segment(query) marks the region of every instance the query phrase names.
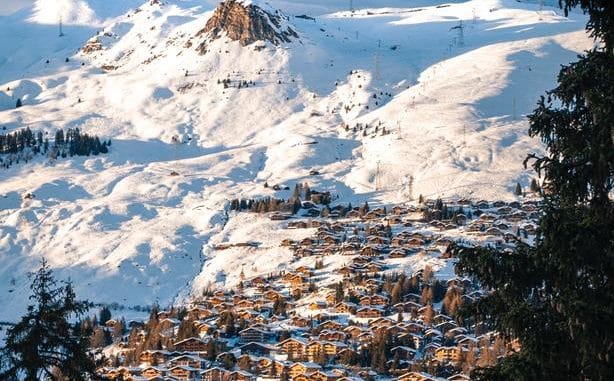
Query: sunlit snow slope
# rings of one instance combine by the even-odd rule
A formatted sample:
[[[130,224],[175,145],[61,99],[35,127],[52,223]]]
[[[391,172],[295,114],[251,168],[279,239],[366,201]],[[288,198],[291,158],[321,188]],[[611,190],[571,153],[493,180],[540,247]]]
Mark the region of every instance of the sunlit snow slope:
[[[0,320],[14,320],[22,311],[29,291],[26,273],[36,267],[41,257],[46,257],[62,278],[72,277],[79,295],[95,302],[116,302],[129,306],[172,302],[177,296],[189,294],[196,277],[199,284],[226,282],[218,276],[228,263],[227,273],[240,271],[241,257],[216,258],[208,250],[210,237],[232,236],[239,240],[242,231],[258,231],[268,239],[268,223],[250,227],[236,221],[236,215],[226,226],[225,201],[233,197],[288,196],[288,192],[275,192],[262,183],[293,185],[299,181],[340,196],[338,201],[394,203],[423,196],[462,196],[511,199],[516,181],[526,186],[533,175],[521,167],[526,153],[541,150],[539,142],[528,137],[525,115],[531,111],[539,95],[555,86],[557,69],[593,44],[584,32],[585,17],[576,12],[565,18],[558,9],[512,0],[437,1],[355,0],[355,13],[343,9],[347,1],[272,1],[266,6],[283,10],[300,37],[280,46],[259,42],[243,47],[224,38],[207,42],[207,54],[201,55],[196,49],[206,37],[198,35],[217,4],[213,1],[183,0],[139,3],[131,0],[39,0],[34,7],[0,19],[0,124],[9,131],[27,126],[53,133],[58,128],[75,128],[114,140],[109,155],[51,161],[41,158],[0,170],[0,304]],[[290,253],[275,249],[262,272],[286,262]],[[256,82],[248,88],[225,88],[217,81],[226,78]],[[84,53],[81,49],[87,41],[101,43],[102,50]],[[63,19],[63,37],[59,37],[58,19]],[[14,109],[16,98],[22,98],[24,107]],[[366,135],[354,126],[369,124]],[[28,192],[35,194],[33,199],[22,198]],[[171,143],[176,135],[182,144]]]

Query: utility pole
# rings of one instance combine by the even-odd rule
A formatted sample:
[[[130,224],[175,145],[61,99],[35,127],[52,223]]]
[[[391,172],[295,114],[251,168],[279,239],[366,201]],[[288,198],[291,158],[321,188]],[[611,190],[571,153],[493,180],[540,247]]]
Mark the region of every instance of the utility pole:
[[[59,22],[59,37],[63,37],[64,36],[62,22],[62,18],[60,15]]]
[[[380,162],[378,159],[377,164],[375,180],[375,191],[378,191],[380,187]]]
[[[458,25],[451,28],[450,30],[457,30],[458,34],[456,38],[454,39],[457,46],[464,46],[464,30],[465,26],[463,24],[463,20],[460,20]]]

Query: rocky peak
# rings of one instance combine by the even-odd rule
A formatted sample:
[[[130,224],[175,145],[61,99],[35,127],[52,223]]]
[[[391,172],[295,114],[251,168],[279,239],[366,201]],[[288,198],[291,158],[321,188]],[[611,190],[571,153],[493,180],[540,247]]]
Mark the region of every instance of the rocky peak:
[[[283,43],[290,42],[292,37],[298,38],[297,33],[289,26],[287,17],[277,10],[266,10],[262,7],[255,4],[248,0],[227,0],[220,3],[209,20],[204,28],[196,36],[207,34],[214,40],[224,35],[234,41],[239,41],[242,46],[248,45],[257,41],[267,41],[275,45]]]

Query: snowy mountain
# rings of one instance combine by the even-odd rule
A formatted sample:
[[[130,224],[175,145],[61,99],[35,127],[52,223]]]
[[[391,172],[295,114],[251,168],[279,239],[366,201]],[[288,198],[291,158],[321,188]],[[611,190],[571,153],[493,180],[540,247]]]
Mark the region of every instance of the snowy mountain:
[[[541,7],[538,1],[490,0],[457,1],[417,0],[354,0],[354,11],[347,10],[347,1],[225,1],[176,0],[172,1],[38,0],[33,7],[0,19],[0,124],[8,132],[25,127],[54,134],[57,128],[76,128],[114,141],[108,155],[51,160],[42,156],[0,171],[0,300],[6,308],[0,311],[0,321],[19,317],[29,294],[27,275],[44,255],[61,276],[73,278],[79,295],[95,302],[146,305],[156,301],[166,304],[200,290],[207,284],[232,285],[243,265],[255,275],[284,267],[291,253],[272,244],[275,222],[225,212],[228,199],[271,195],[288,198],[289,191],[275,191],[263,183],[292,186],[306,181],[315,189],[331,191],[338,202],[401,202],[423,196],[513,199],[516,182],[527,187],[534,174],[521,167],[526,153],[542,150],[539,142],[528,137],[525,116],[545,90],[554,87],[559,67],[593,44],[584,32],[585,17],[577,12],[565,18],[557,8]],[[263,261],[261,251],[233,250],[219,254],[211,249],[218,242],[254,238],[269,246],[270,261]],[[23,107],[15,108],[16,99],[23,101]]]

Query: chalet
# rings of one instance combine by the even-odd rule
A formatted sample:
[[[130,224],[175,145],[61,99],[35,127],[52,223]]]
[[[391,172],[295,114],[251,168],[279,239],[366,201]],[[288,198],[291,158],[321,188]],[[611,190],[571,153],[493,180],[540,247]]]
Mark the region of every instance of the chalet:
[[[479,217],[480,220],[484,222],[493,222],[497,217],[496,215],[489,213],[482,213]]]
[[[361,214],[359,210],[355,209],[352,210],[347,212],[346,214],[346,218],[355,219],[357,219],[361,217]]]
[[[362,333],[356,338],[358,342],[363,343],[371,343],[374,337],[373,333],[369,331],[366,331]]]
[[[203,352],[206,354],[208,342],[202,339],[194,337],[191,337],[184,340],[178,342],[174,345],[176,350],[183,352]]]
[[[141,376],[142,376],[149,380],[150,379],[156,377],[160,377],[166,375],[168,371],[165,367],[149,366],[144,368],[141,371]]]
[[[371,236],[367,237],[368,244],[381,245],[385,245],[389,244],[389,240],[386,238],[379,236]]]
[[[322,346],[322,342],[318,341],[311,341],[306,344],[305,349],[305,358],[309,361],[315,361],[318,357],[323,351]]]
[[[344,332],[348,334],[349,334],[352,339],[356,339],[359,335],[365,332],[365,329],[355,325],[351,325],[344,329]]]
[[[237,371],[230,372],[227,376],[227,381],[250,381],[255,380],[255,377],[250,373],[246,371],[241,370],[237,370]]]
[[[169,369],[169,375],[180,381],[187,381],[194,380],[200,373],[200,369],[194,368],[187,366],[176,366]]]
[[[308,225],[306,221],[302,220],[297,220],[299,221],[289,221],[287,225],[287,228],[290,229],[304,229],[308,228]]]
[[[344,266],[337,271],[338,273],[343,275],[346,277],[348,277],[356,272],[354,268],[349,266]]]
[[[456,374],[447,378],[447,381],[469,381],[470,379],[470,377],[464,374],[462,374],[458,373],[460,374]]]
[[[476,202],[475,206],[480,209],[489,209],[490,207],[490,205],[488,201],[484,200],[478,200],[480,201]]]
[[[154,364],[160,364],[165,363],[171,356],[171,352],[164,350],[144,350],[139,356],[139,362],[141,365],[150,366]]]
[[[285,296],[279,292],[274,290],[268,290],[263,293],[263,297],[270,301],[275,301],[279,299],[285,299]]]
[[[196,305],[189,309],[188,314],[189,317],[194,320],[199,320],[206,319],[214,315],[214,312],[211,310],[202,306],[201,306]]]
[[[309,237],[303,239],[299,242],[300,246],[306,247],[310,247],[315,245],[318,242],[314,239]]]
[[[356,304],[349,302],[340,302],[335,305],[335,312],[337,312],[343,314],[351,314],[355,312],[358,306]]]
[[[380,248],[378,246],[368,245],[362,248],[360,252],[360,255],[371,257],[378,256],[381,254]]]
[[[344,328],[343,324],[333,320],[328,320],[318,325],[318,328],[322,329],[335,330],[339,330]]]
[[[301,266],[297,268],[296,267],[296,272],[303,275],[308,277],[313,276],[313,269],[307,266]]]
[[[456,347],[451,347],[443,346],[445,347],[440,347],[435,350],[434,355],[437,360],[441,362],[459,362],[462,358],[462,352],[460,348]]]
[[[200,373],[201,379],[203,381],[225,381],[229,372],[224,369],[217,367],[213,367],[203,371]]]
[[[339,249],[343,254],[348,255],[354,254],[360,247],[359,244],[348,242],[344,242]]]
[[[296,326],[297,327],[306,327],[310,326],[310,322],[311,323],[309,319],[299,316],[293,316],[291,320],[292,325]]]
[[[322,330],[318,336],[319,341],[320,340],[331,341],[343,341],[345,340],[347,336],[344,332],[332,330]]]
[[[328,246],[330,246],[338,244],[338,242],[336,238],[332,236],[328,235],[322,238],[322,244]]]
[[[414,247],[419,247],[424,246],[425,242],[423,239],[419,238],[412,238],[408,240],[407,240],[405,244],[405,246]]]
[[[409,210],[408,208],[404,206],[396,205],[391,210],[392,213],[396,215],[401,215],[406,214],[410,211]]]
[[[499,228],[493,227],[491,227],[487,229],[486,230],[484,233],[485,235],[494,236],[502,236],[503,234],[503,233]]]
[[[263,278],[258,276],[258,277],[253,278],[250,282],[253,286],[258,287],[262,287],[269,283]]]
[[[359,308],[356,312],[356,316],[360,318],[368,318],[368,319],[381,317],[383,315],[383,311],[381,308],[377,307],[370,306],[366,306],[366,307]]]
[[[325,298],[327,304],[332,305],[334,305],[336,302],[336,297],[335,293],[329,293]]]
[[[304,247],[300,247],[302,248],[297,248],[294,252],[294,256],[298,258],[310,257],[311,256],[315,255],[315,251],[313,249]]]
[[[410,372],[402,375],[398,377],[398,381],[437,381],[437,379],[433,376],[427,373],[423,372]]]
[[[247,321],[253,320],[257,318],[256,317],[260,315],[260,313],[254,310],[248,309],[242,309],[238,311],[237,310],[236,314],[238,317]]]
[[[457,327],[457,324],[452,321],[444,321],[444,322],[437,324],[433,327],[440,331],[445,333],[450,330]]]
[[[388,298],[384,296],[377,294],[373,295],[371,295],[363,296],[360,300],[360,304],[364,306],[368,306],[371,305],[376,306],[380,306],[387,305],[388,303]]]
[[[288,355],[288,359],[292,361],[301,360],[304,356],[306,352],[307,341],[301,338],[292,337],[294,338],[289,338],[285,340],[278,344],[278,346],[282,351]]]
[[[180,322],[176,319],[170,318],[166,318],[161,320],[160,319],[159,326],[160,330],[164,331],[174,329],[174,328],[179,326]]]
[[[312,310],[319,310],[327,308],[327,303],[324,301],[314,301],[309,304],[309,309]]]
[[[308,362],[299,362],[295,363],[289,367],[289,375],[292,379],[300,375],[307,375],[317,371],[321,370],[321,366],[317,364]]]
[[[405,346],[396,346],[391,349],[392,354],[397,356],[401,359],[408,360],[412,360],[415,356],[417,352],[415,349]]]
[[[288,247],[295,246],[297,244],[296,241],[287,238],[281,241],[280,246],[284,247]]]
[[[331,371],[326,371],[318,370],[312,373],[311,373],[309,377],[311,381],[333,381],[338,379],[339,375],[338,374]]]
[[[330,356],[334,356],[338,354],[341,350],[347,347],[348,346],[344,343],[339,341],[324,341],[321,346],[321,350],[323,351],[325,355]]]
[[[384,270],[384,266],[380,265],[376,263],[371,263],[366,266],[366,272],[374,274],[378,273]]]
[[[407,251],[401,248],[397,248],[392,250],[391,250],[389,254],[388,253],[389,258],[405,258],[407,255]]]
[[[263,343],[268,341],[274,336],[271,332],[266,330],[254,327],[249,327],[239,332],[240,339],[239,342],[244,343],[254,342]]]
[[[336,255],[339,251],[337,250],[339,250],[337,245],[332,245],[330,246],[326,246],[321,249],[320,250],[318,253],[319,255],[323,255],[327,256]]]
[[[185,366],[193,368],[200,369],[204,368],[205,363],[203,359],[197,356],[185,354],[171,359],[167,362],[170,367],[181,366]]]
[[[234,306],[239,309],[254,308],[255,308],[255,304],[254,300],[250,299],[242,299],[234,302]]]

